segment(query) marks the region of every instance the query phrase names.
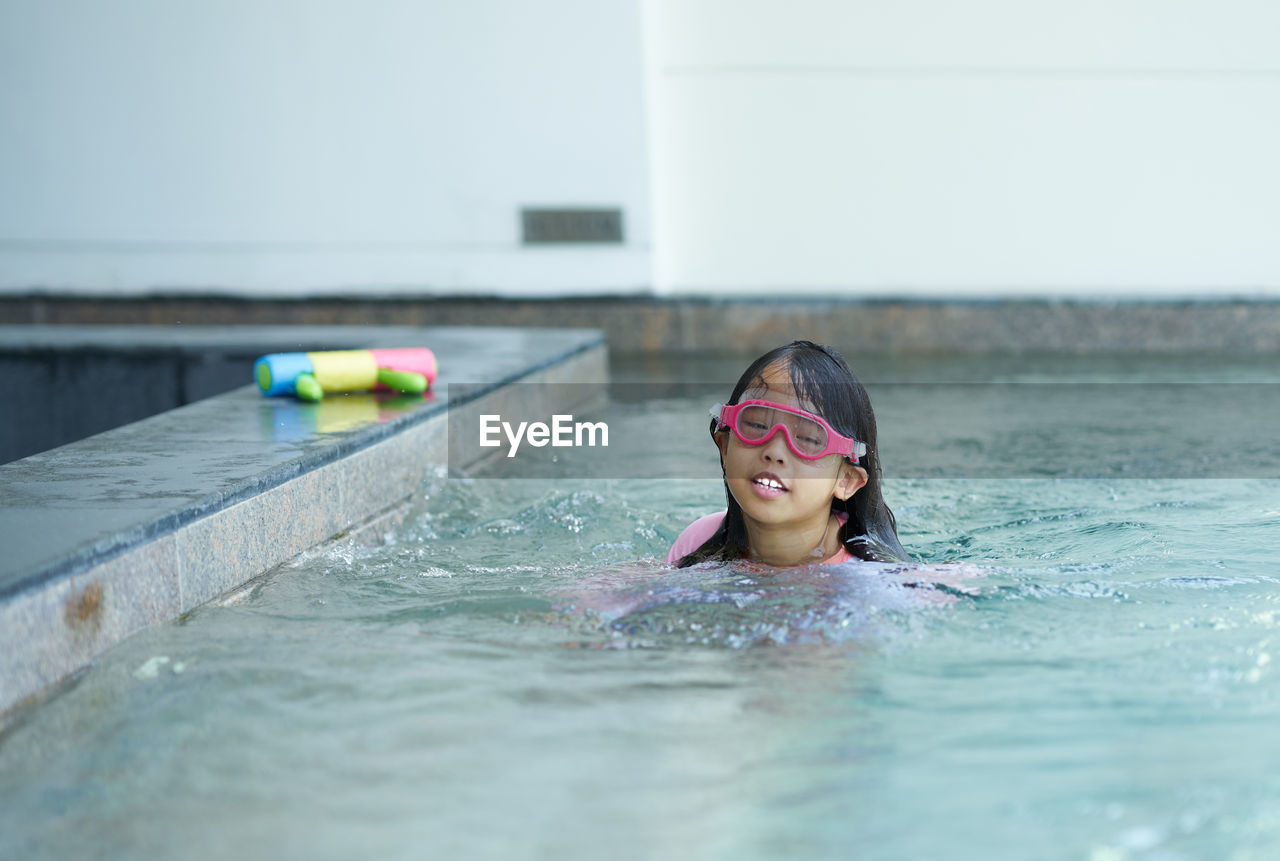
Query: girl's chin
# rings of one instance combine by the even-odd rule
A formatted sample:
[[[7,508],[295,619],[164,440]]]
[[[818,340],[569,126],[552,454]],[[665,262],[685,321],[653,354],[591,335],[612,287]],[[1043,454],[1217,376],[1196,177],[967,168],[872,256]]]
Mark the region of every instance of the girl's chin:
[[[789,522],[795,519],[796,512],[785,494],[777,498],[763,498],[753,495],[749,489],[743,495],[734,495],[745,516],[765,524],[777,524]]]
[[[746,518],[763,526],[777,526],[786,525],[791,528],[800,528],[808,525],[811,519],[815,521],[825,519],[830,511],[829,503],[816,505],[812,511],[806,511],[796,505],[797,501],[790,493],[784,493],[779,497],[770,499],[757,497],[747,488],[740,491],[735,488],[734,497]]]

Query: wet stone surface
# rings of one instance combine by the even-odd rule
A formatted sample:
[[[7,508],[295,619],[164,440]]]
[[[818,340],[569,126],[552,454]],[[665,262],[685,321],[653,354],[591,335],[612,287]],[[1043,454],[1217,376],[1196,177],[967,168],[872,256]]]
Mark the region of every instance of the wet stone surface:
[[[582,330],[470,328],[430,328],[282,327],[275,329],[275,349],[306,349],[323,342],[331,349],[385,346],[429,346],[436,354],[442,372],[429,397],[412,399],[366,394],[338,396],[313,405],[286,398],[263,398],[252,385],[0,466],[0,601],[50,577],[72,572],[244,500],[439,415],[447,410],[449,382],[505,382],[602,343],[598,333]],[[137,329],[100,330],[97,343],[136,344]],[[61,331],[54,341],[69,349],[86,343],[87,333]],[[242,329],[224,333],[247,344],[250,336]],[[172,338],[190,339],[192,329],[170,330]],[[271,343],[268,333],[256,332],[256,343]]]
[[[234,350],[255,342],[265,352],[424,346],[434,350],[441,371],[428,395],[405,396],[393,392],[333,395],[318,403],[262,396],[252,384],[0,466],[0,684],[0,726],[8,709],[71,673],[133,632],[174,618],[403,501],[444,454],[450,384],[465,383],[454,399],[493,398],[506,384],[564,374],[603,383],[607,373],[603,338],[597,331],[565,329],[300,327],[228,332]],[[55,332],[52,345],[74,351],[91,344],[128,351],[137,338],[156,350],[161,333],[120,330]],[[18,352],[32,346],[37,332],[0,331],[0,348]],[[220,332],[204,331],[196,341],[213,350]],[[191,349],[190,329],[169,332]]]

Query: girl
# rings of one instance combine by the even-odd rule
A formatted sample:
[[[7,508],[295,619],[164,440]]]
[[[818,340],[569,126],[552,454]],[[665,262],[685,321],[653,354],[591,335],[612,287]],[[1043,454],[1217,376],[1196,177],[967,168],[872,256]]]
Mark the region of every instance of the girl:
[[[911,561],[897,538],[895,518],[881,497],[875,418],[866,392],[838,352],[808,341],[796,341],[762,355],[748,367],[733,390],[727,404],[713,407],[710,431],[719,451],[726,488],[727,511],[700,518],[684,530],[667,555],[667,563],[685,567],[707,560],[750,559],[776,568],[841,562],[856,558],[875,561]]]

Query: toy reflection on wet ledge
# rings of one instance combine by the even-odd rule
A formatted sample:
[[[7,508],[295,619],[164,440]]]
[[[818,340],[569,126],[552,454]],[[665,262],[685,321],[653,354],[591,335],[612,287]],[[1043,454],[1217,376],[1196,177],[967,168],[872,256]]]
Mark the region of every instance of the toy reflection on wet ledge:
[[[435,394],[431,391],[419,394],[405,394],[397,392],[366,392],[329,396],[320,401],[312,402],[278,399],[271,399],[263,403],[262,417],[270,425],[264,429],[271,439],[278,442],[300,442],[316,435],[333,435],[347,433],[370,425],[387,422],[435,400]]]

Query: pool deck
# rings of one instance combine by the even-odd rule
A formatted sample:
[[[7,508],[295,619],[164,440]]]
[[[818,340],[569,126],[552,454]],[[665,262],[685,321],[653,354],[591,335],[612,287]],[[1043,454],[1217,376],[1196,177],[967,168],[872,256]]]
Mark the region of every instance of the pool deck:
[[[186,343],[274,351],[429,346],[436,354],[441,372],[428,397],[363,394],[332,396],[317,404],[261,396],[253,384],[0,466],[0,717],[75,673],[115,643],[144,628],[173,620],[329,539],[356,534],[380,535],[406,507],[426,476],[447,464],[449,415],[493,409],[517,382],[605,383],[608,375],[604,337],[596,330],[465,327],[242,327],[222,332],[179,330]],[[59,339],[134,349],[139,333],[123,328],[59,332]],[[466,383],[466,396],[450,403],[449,384]],[[545,404],[548,414],[573,404]]]

